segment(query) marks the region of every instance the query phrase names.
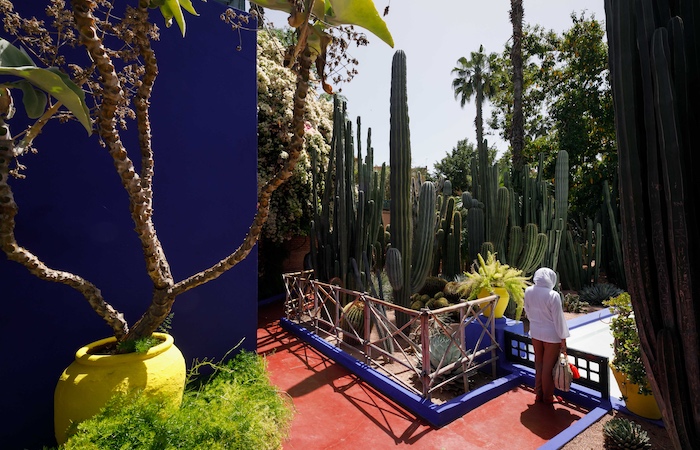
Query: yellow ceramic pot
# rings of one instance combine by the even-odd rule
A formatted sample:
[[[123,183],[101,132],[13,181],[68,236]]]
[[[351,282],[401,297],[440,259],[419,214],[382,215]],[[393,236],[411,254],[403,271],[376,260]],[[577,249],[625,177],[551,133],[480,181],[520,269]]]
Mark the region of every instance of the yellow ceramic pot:
[[[162,333],[154,333],[154,337],[161,338],[163,342],[151,348],[147,352],[111,355],[90,354],[91,350],[116,341],[115,337],[99,340],[79,349],[76,353],[75,360],[60,376],[55,392],[54,401],[54,420],[55,434],[58,444],[64,443],[68,437],[67,432],[72,423],[78,423],[95,415],[117,393],[125,393],[138,390],[149,396],[158,396],[172,401],[173,406],[178,407],[181,403],[185,385],[186,367],[183,355],[175,345],[172,336]]]
[[[493,288],[493,293],[497,294],[500,297],[496,304],[494,315],[495,318],[502,318],[508,305],[509,301],[509,296],[508,292],[505,288],[501,287]],[[490,290],[483,288],[479,293],[477,297],[482,298],[492,295]],[[483,313],[486,317],[491,315],[491,309],[492,308],[488,307],[483,310]]]
[[[639,385],[630,382],[625,374],[616,369],[610,364],[611,369],[619,387],[621,393],[624,398],[626,408],[631,412],[639,416],[650,419],[657,420],[661,419],[662,415],[659,407],[653,395],[639,394]]]

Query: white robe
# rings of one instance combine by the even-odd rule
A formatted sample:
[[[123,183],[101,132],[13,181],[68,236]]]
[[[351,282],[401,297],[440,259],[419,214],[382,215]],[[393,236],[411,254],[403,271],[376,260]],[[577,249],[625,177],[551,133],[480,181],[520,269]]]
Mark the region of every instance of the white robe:
[[[569,330],[563,313],[560,295],[552,289],[556,282],[556,273],[548,268],[540,268],[535,272],[533,279],[534,285],[526,288],[524,299],[524,308],[530,323],[530,336],[534,339],[551,343],[557,343],[570,336]]]

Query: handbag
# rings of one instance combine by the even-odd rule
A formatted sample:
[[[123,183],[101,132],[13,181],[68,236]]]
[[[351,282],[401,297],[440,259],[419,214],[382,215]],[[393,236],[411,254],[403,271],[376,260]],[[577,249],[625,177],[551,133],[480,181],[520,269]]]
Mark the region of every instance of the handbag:
[[[573,378],[573,374],[567,357],[564,353],[560,353],[559,359],[555,365],[552,372],[555,388],[564,392],[569,392]]]

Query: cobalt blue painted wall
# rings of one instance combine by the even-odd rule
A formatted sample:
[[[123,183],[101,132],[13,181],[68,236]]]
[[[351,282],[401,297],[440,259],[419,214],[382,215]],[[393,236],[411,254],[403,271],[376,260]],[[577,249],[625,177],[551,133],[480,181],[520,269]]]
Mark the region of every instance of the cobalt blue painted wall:
[[[218,18],[225,6],[215,2],[196,3],[201,17],[187,16],[187,37],[183,40],[176,26],[161,29],[161,41],[154,44],[161,73],[155,85],[151,111],[156,157],[154,220],[177,281],[213,264],[239,246],[256,210],[257,173],[255,31],[245,31],[240,36]],[[132,325],[147,306],[151,292],[139,243],[133,231],[126,198],[107,152],[76,123],[62,125],[51,123],[36,143],[41,152],[25,159],[27,179],[12,181],[20,211],[17,221],[17,239],[55,268],[72,271],[94,282],[112,305],[124,313]],[[0,383],[3,417],[0,423],[0,446],[4,449],[41,448],[42,444],[53,445],[53,389],[62,370],[73,361],[74,353],[81,345],[110,335],[110,330],[77,292],[68,287],[34,279],[21,265],[7,261],[0,255],[0,358]],[[195,358],[219,358],[243,339],[243,348],[255,349],[257,321],[257,254],[255,249],[245,261],[217,280],[183,295],[175,303],[172,333],[188,364]],[[41,15],[40,2],[14,2],[18,9]]]

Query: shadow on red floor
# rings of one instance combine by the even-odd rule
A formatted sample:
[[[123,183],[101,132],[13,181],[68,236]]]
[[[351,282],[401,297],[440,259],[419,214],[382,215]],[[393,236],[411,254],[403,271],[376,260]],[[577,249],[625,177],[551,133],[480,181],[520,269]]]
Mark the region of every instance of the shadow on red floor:
[[[439,429],[432,427],[371,387],[343,368],[284,330],[278,325],[278,320],[283,314],[280,302],[260,308],[257,338],[258,353],[266,357],[272,382],[293,399],[295,410],[289,439],[284,445],[284,450],[358,449],[377,450],[410,446],[416,449],[502,449],[517,448],[521,450],[536,449],[568,427],[588,412],[572,404],[560,404],[549,406],[534,402],[534,393],[530,387],[522,386],[513,389]]]

